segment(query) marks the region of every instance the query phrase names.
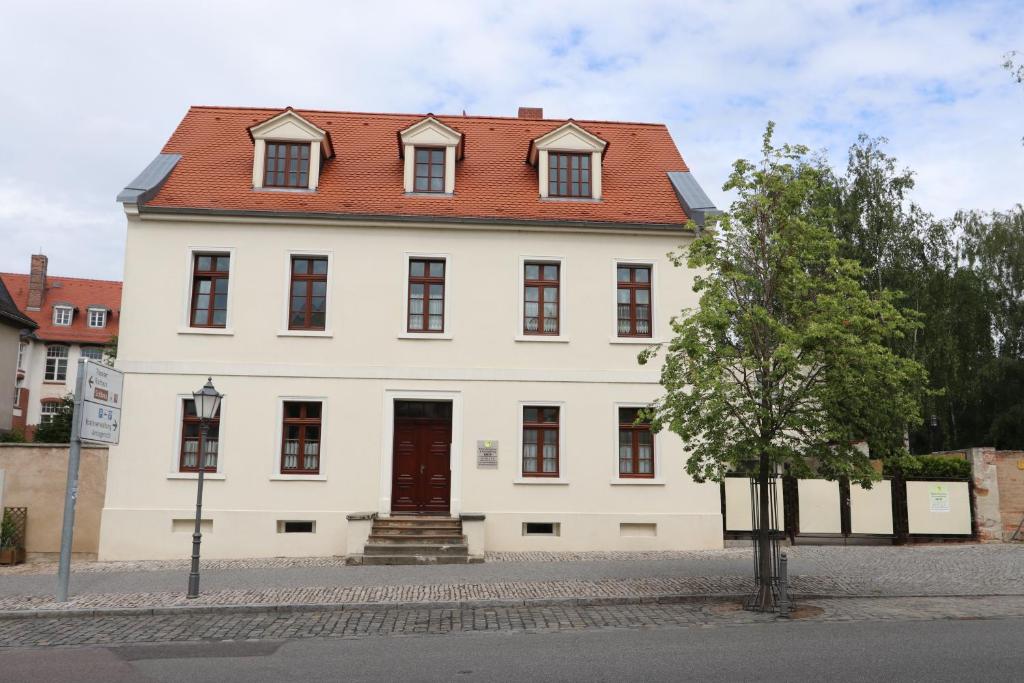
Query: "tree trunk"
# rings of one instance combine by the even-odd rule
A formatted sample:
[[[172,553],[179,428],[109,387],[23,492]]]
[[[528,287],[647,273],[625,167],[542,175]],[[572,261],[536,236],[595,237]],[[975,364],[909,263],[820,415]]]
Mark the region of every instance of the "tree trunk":
[[[771,611],[775,609],[776,602],[772,584],[773,574],[771,543],[771,536],[773,532],[770,515],[771,511],[769,496],[769,485],[770,467],[769,458],[767,452],[761,452],[758,485],[759,527],[757,531],[758,545],[759,581],[755,598],[751,608],[756,611]]]

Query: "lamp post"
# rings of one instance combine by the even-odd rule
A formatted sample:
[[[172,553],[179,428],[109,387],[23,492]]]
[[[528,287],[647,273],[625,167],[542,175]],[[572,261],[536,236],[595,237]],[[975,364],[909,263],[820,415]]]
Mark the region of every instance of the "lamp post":
[[[934,453],[936,449],[935,443],[939,424],[937,414],[931,414],[929,422],[930,432],[930,450]]]
[[[201,536],[201,515],[204,480],[204,472],[206,464],[206,440],[209,423],[216,415],[223,396],[214,388],[211,377],[200,390],[193,393],[196,413],[200,420],[200,434],[197,453],[198,479],[195,524],[192,549],[191,568],[189,576],[187,598],[196,598],[199,594],[199,567]]]

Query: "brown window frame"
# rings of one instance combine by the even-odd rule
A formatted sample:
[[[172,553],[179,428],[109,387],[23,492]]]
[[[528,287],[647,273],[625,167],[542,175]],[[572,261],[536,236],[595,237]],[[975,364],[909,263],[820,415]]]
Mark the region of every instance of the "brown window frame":
[[[231,254],[227,252],[197,252],[193,254],[189,319],[189,326],[193,328],[210,328],[221,329],[226,328],[228,307],[228,297],[230,284]],[[217,290],[219,281],[224,281],[224,309],[216,307]],[[210,292],[204,295],[198,286],[202,280],[210,280]],[[224,310],[224,323],[213,323],[215,311]],[[204,309],[207,314],[205,323],[196,323],[196,313]],[[211,258],[210,269],[200,269],[200,262],[201,258]],[[217,266],[221,258],[229,259],[227,270],[218,270]],[[198,305],[201,296],[209,296],[207,305],[202,309]]]
[[[280,141],[266,140],[265,145],[265,160],[263,172],[263,187],[287,189],[308,189],[312,150],[310,142]],[[285,169],[281,169],[276,167],[279,162],[285,163]],[[277,153],[281,148],[286,152],[283,156]],[[305,158],[303,158],[302,150],[305,150]],[[271,169],[272,162],[275,167]]]
[[[561,313],[561,264],[557,262],[545,261],[526,261],[523,267],[523,335],[556,336],[560,335]],[[545,290],[554,290],[555,294],[554,304],[556,308],[554,316],[555,327],[553,331],[545,330],[545,322],[552,317],[545,315],[544,303],[553,303],[545,301]],[[527,297],[527,292],[532,286],[538,289],[538,300],[530,301]],[[529,316],[527,310],[530,303],[536,303],[538,307],[536,316]],[[555,267],[555,280],[545,278],[546,268]],[[528,328],[527,321],[531,318],[537,318],[537,327],[534,331]],[[538,267],[538,278],[530,278],[528,274],[530,267]]]
[[[647,479],[656,477],[656,454],[655,436],[648,421],[638,423],[634,421],[623,421],[623,411],[642,411],[643,407],[620,406],[617,411],[618,430],[617,435],[618,440],[616,448],[618,476],[622,478],[632,478]],[[651,450],[650,467],[650,473],[640,473],[640,437],[641,433],[649,433],[651,438],[650,445]],[[623,460],[621,451],[622,445],[622,435],[625,431],[630,434],[630,447],[632,472],[622,472],[622,466]]]
[[[446,292],[447,260],[443,258],[411,257],[408,260],[408,271],[406,329],[407,333],[441,334],[445,332],[446,320]],[[429,319],[431,315],[429,310],[430,296],[430,286],[441,285],[441,329],[429,329]],[[438,263],[442,264],[442,273],[439,277],[430,275],[430,265]],[[423,276],[413,275],[413,263],[424,263]],[[422,313],[414,314],[412,304],[414,300],[422,301]],[[413,285],[422,285],[423,292],[421,296],[414,299],[413,294]],[[412,324],[413,315],[420,315],[422,319],[420,328],[414,328]]]
[[[593,178],[592,157],[590,153],[548,151],[548,197],[589,199],[593,197]],[[561,179],[560,174],[561,170],[565,172],[567,176],[565,180]],[[574,170],[572,162],[573,159],[579,160]],[[579,174],[573,181],[572,174],[573,170]],[[564,167],[560,164],[561,159],[566,161]],[[585,184],[586,192],[582,189]]]
[[[652,265],[618,263],[616,267],[616,331],[618,337],[635,338],[651,338],[653,334],[653,294],[652,290],[653,276],[653,269]],[[646,320],[648,329],[646,333],[636,331],[638,321],[636,295],[637,291],[647,291],[647,315]],[[619,303],[619,293],[622,289],[629,291],[629,303]],[[639,270],[647,270],[647,282],[637,281],[636,275]],[[623,281],[618,278],[620,269],[629,269],[629,280]],[[620,309],[623,305],[628,306],[629,318],[623,318],[620,314]],[[624,320],[628,320],[629,326],[627,331],[622,331],[619,323]]]
[[[319,475],[322,456],[323,434],[323,402],[318,400],[291,400],[282,402],[282,437],[280,455],[280,474]],[[302,463],[301,467],[286,467],[288,432],[288,426],[296,426],[299,430],[298,449],[295,455],[298,463]],[[307,430],[311,427],[316,427],[318,431],[316,459],[316,467],[307,467],[307,460],[310,456],[305,451],[307,439]],[[288,417],[288,404],[297,404],[301,406],[299,417]],[[309,417],[307,413],[309,404],[318,404],[320,413],[315,417]]]
[[[413,161],[414,170],[413,185],[413,193],[445,194],[446,164],[446,148],[440,147],[416,146],[413,151],[414,156]],[[428,158],[426,162],[419,162],[418,157],[420,151],[427,152]],[[431,182],[435,179],[440,179],[440,189],[431,189]],[[426,181],[426,189],[419,189],[417,181],[423,177]],[[442,157],[439,163],[434,161],[434,155],[438,151]],[[426,175],[420,174],[421,166],[425,167]],[[434,170],[440,167],[440,175],[434,175]]]
[[[558,478],[561,472],[560,453],[560,447],[561,407],[556,405],[523,405],[522,410],[522,427],[520,461],[520,469],[522,477]],[[544,460],[543,447],[545,445],[544,434],[549,432],[554,433],[555,459],[555,471],[547,472],[542,469]],[[535,444],[538,448],[535,457],[535,469],[531,471],[526,470],[526,448],[528,444],[526,435],[528,430],[537,431],[537,439]],[[551,422],[544,419],[544,411],[555,410],[555,420]],[[527,420],[527,410],[537,410],[538,419],[534,421]]]
[[[216,415],[209,421],[207,436],[204,445],[207,452],[202,454],[198,453],[198,443],[201,431],[201,420],[197,414],[189,415],[188,404],[193,404],[192,412],[196,413],[193,398],[182,398],[179,453],[179,472],[186,473],[198,473],[200,462],[204,462],[204,472],[209,473],[214,473],[218,471],[219,458],[220,454],[219,445],[219,427],[221,411],[219,406]],[[192,466],[185,465],[186,445],[192,441],[196,441],[196,464]],[[211,441],[217,444],[214,454],[214,464],[210,466],[205,465]],[[186,436],[186,426],[195,426],[195,436]]]
[[[289,299],[288,330],[324,331],[326,327],[327,311],[327,285],[330,267],[330,261],[327,256],[309,255],[293,255],[289,261],[290,277],[288,297]],[[313,299],[323,299],[323,324],[317,325],[313,323]],[[295,300],[301,297],[304,301],[304,317],[302,323],[295,323],[294,318],[295,312]],[[307,261],[307,269],[305,274],[296,273],[296,265],[297,261]],[[324,292],[323,296],[314,296],[315,283],[323,283]],[[299,296],[295,295],[295,288],[298,283],[304,284],[305,293]],[[316,273],[314,264],[322,261],[325,265],[324,273]]]

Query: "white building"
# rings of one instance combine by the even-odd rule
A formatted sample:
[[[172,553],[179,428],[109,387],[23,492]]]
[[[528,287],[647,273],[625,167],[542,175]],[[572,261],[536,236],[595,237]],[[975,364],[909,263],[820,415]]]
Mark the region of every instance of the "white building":
[[[709,206],[663,125],[543,120],[540,110],[522,109],[518,118],[439,116],[192,107],[155,161],[120,195],[128,220],[122,324],[118,365],[126,372],[121,441],[111,452],[100,546],[100,559],[167,558],[188,555],[196,488],[198,426],[189,397],[210,376],[225,398],[207,448],[203,557],[303,556],[360,553],[370,525],[366,518],[417,512],[466,520],[471,554],[486,550],[677,549],[722,546],[719,487],[694,483],[684,472],[685,453],[677,437],[634,424],[635,410],[659,395],[659,368],[638,366],[637,352],[670,336],[670,318],[695,301],[690,270],[674,267],[666,256],[692,239],[688,216],[701,223]]]
[[[61,405],[61,399],[74,391],[78,358],[83,356],[95,360],[103,360],[105,349],[117,335],[120,310],[121,282],[113,281],[63,277],[48,274],[48,258],[42,254],[32,255],[29,274],[0,273],[0,277],[23,315],[36,323],[38,327],[22,336],[17,359],[12,426],[31,435],[36,426],[49,420]]]

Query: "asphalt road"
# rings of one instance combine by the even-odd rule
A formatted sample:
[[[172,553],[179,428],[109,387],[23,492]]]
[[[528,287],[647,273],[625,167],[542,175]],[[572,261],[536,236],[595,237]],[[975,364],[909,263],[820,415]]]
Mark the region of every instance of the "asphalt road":
[[[84,648],[44,648],[0,651],[0,677],[5,683],[63,681],[116,683],[123,681],[215,681],[223,683],[280,680],[327,681],[505,681],[509,680],[610,681],[700,680],[705,681],[803,680],[868,681],[1019,680],[1024,666],[1024,651],[1021,647],[1024,619],[994,619],[990,620],[880,621],[817,623],[775,623],[722,627],[658,627],[646,629],[610,629],[559,633],[463,634],[340,639],[320,638],[287,641],[176,643]]]

